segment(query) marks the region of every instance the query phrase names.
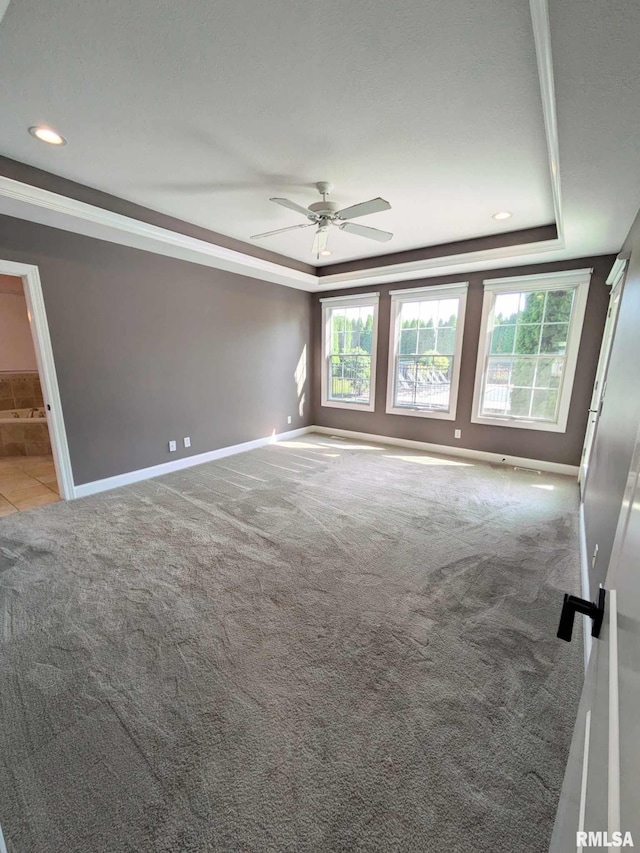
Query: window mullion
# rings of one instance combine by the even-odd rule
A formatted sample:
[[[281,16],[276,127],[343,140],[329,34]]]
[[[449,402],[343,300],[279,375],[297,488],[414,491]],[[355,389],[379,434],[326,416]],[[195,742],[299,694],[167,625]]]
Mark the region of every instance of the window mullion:
[[[541,345],[544,323],[546,316],[547,303],[549,292],[550,291],[546,291],[543,305],[542,316],[540,323],[540,327],[538,339],[538,344],[537,355],[539,356],[541,352]]]
[[[538,367],[538,359],[536,358],[534,369],[534,373],[532,378],[531,391],[528,414],[529,418],[533,418],[533,404],[535,392],[537,375]]]
[[[566,428],[571,386],[575,373],[577,356],[576,327],[582,327],[589,280],[568,287],[559,280],[556,287],[546,287],[543,276],[540,288],[533,279],[519,290],[517,279],[513,279],[513,288],[494,289],[486,283],[481,342],[485,349],[478,354],[473,422],[484,423],[500,423],[507,425],[562,431]],[[507,328],[512,318],[515,322],[511,346],[506,348],[512,332]],[[527,406],[523,406],[527,391],[530,395]],[[549,407],[555,398],[554,411]],[[558,377],[557,367],[562,371]]]

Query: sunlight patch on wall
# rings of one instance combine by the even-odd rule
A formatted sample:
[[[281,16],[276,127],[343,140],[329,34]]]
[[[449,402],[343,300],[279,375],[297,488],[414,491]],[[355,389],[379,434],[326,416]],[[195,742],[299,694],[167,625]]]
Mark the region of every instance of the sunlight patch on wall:
[[[307,348],[305,343],[294,373],[294,378],[296,383],[297,395],[300,399],[307,377],[307,368],[306,364],[307,360]]]

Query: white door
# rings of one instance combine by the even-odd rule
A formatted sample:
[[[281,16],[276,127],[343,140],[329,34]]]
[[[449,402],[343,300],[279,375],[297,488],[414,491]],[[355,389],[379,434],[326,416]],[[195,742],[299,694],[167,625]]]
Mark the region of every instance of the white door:
[[[593,644],[550,848],[550,853],[585,853],[592,850],[630,849],[630,843],[640,849],[640,667],[640,434],[639,430],[605,584],[606,592],[604,623],[600,636]]]
[[[586,481],[597,424],[602,408],[606,387],[606,378],[615,329],[627,262],[623,259],[613,270],[609,280],[612,284],[610,299],[594,386],[583,448],[579,473],[579,480],[582,495],[585,491]]]

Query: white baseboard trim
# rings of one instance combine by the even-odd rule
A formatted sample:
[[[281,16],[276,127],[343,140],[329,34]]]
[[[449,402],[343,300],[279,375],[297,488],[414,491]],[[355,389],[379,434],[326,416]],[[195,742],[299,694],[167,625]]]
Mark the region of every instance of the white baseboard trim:
[[[584,512],[584,505],[581,501],[579,512],[580,567],[581,577],[581,595],[584,600],[591,601],[589,572],[589,557],[587,552],[586,531]],[[592,623],[588,616],[583,615],[583,633],[584,659],[585,673],[587,668],[590,656],[593,641],[591,634]]]
[[[315,433],[355,439],[373,443],[393,445],[446,455],[573,476],[577,476],[578,467],[563,464],[468,449],[379,435],[312,425],[203,453],[150,467],[129,472],[100,480],[74,486],[72,498],[81,498],[212,461],[258,448],[268,444],[299,437],[308,433]]]
[[[571,465],[506,455],[446,445],[441,445],[374,434],[370,434],[348,430],[317,426],[308,427],[308,432],[313,432],[340,437],[350,438],[375,443],[399,446],[451,456],[466,458],[495,463],[572,476],[577,476],[579,468]]]
[[[154,466],[79,485],[75,485],[73,498],[81,498],[170,473],[199,465],[208,462],[262,447],[266,445],[295,438],[305,434],[314,428],[308,427],[304,427],[278,434],[274,434],[254,440],[179,459]]]

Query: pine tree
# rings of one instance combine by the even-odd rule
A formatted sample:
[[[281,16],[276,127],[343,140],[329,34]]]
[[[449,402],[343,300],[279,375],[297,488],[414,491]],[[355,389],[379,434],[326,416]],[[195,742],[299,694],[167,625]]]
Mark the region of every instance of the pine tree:
[[[532,292],[527,295],[524,308],[517,318],[515,341],[515,354],[519,355],[544,356],[564,354],[573,299],[573,290],[548,292]],[[510,400],[510,415],[528,415],[533,394],[533,416],[553,420],[557,405],[557,391],[532,391],[533,385],[549,386],[551,369],[548,359],[514,359],[511,383],[517,387],[512,389]]]

